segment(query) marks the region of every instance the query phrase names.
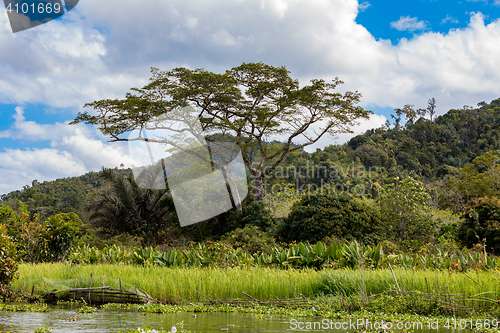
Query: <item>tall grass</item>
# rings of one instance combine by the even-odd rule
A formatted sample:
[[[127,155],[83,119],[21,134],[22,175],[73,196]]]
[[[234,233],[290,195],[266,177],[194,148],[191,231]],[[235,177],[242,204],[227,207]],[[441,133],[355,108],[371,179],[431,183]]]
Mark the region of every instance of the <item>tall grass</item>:
[[[350,296],[360,294],[362,289],[362,278],[360,270],[344,269],[327,269],[319,271],[307,269],[298,270],[294,269],[262,268],[171,268],[152,266],[146,267],[127,265],[72,265],[65,263],[46,263],[37,265],[23,264],[19,266],[20,278],[14,282],[14,288],[21,289],[25,282],[25,292],[30,292],[33,284],[37,292],[45,292],[42,276],[49,290],[61,290],[74,287],[76,277],[79,287],[89,287],[92,272],[92,286],[102,286],[104,277],[104,285],[118,288],[118,278],[122,279],[122,288],[131,290],[134,285],[144,290],[156,299],[173,302],[188,301],[204,301],[208,300],[188,287],[191,287],[213,299],[245,299],[243,291],[259,299],[286,298],[298,297],[298,292],[308,297],[325,294]],[[394,270],[400,289],[407,291],[419,291],[424,293],[447,294],[467,294],[470,304],[483,306],[489,304],[500,297],[500,276],[491,271],[470,271],[465,274],[438,270],[415,270],[399,268]],[[363,270],[366,295],[372,295],[396,289],[390,269]]]
[[[470,271],[466,273],[451,273],[447,271],[437,270],[432,271],[428,270],[394,269],[394,273],[398,282],[400,289],[404,291],[418,291],[424,293],[429,292],[433,294],[466,294],[468,299],[468,303],[481,306],[489,305],[500,297],[500,276],[491,271]],[[320,289],[324,294],[334,294],[348,296],[360,293],[362,286],[361,270],[353,270],[341,269],[326,272],[321,276]],[[367,295],[375,295],[390,290],[396,290],[396,284],[390,270],[376,270],[368,271],[364,270],[365,291]]]
[[[323,273],[312,270],[288,270],[265,268],[243,269],[237,268],[231,269],[209,268],[183,268],[145,267],[126,265],[73,265],[62,263],[45,263],[36,265],[30,264],[22,264],[19,269],[20,277],[14,284],[15,289],[21,289],[26,279],[25,292],[31,292],[31,286],[35,284],[35,289],[41,292],[46,291],[41,277],[45,282],[50,291],[74,287],[76,277],[79,287],[88,287],[90,283],[90,274],[92,273],[92,287],[102,286],[104,277],[104,284],[113,288],[118,288],[118,278],[121,278],[123,289],[132,289],[134,285],[142,289],[154,298],[165,301],[204,301],[208,300],[188,287],[190,287],[204,294],[212,299],[237,299],[246,298],[241,292],[246,292],[254,297],[262,299],[298,297],[298,292],[308,297],[319,293],[319,276]]]

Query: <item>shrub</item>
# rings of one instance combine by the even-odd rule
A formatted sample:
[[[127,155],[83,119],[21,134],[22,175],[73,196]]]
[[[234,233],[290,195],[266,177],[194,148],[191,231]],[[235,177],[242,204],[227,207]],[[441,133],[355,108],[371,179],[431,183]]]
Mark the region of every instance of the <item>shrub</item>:
[[[284,221],[280,227],[279,234],[280,238],[285,241],[307,241],[313,243],[317,242],[324,238],[333,236],[339,238],[349,240],[355,239],[366,244],[375,244],[383,238],[383,229],[380,217],[376,209],[349,194],[343,193],[339,195],[335,194],[324,194],[321,190],[311,195],[303,197],[300,202],[296,203],[288,217]]]
[[[8,233],[12,240],[15,242],[18,256],[22,261],[33,262],[37,263],[44,260],[47,256],[48,252],[46,227],[41,222],[38,214],[34,215],[31,220],[26,208],[24,205],[20,205],[17,210],[7,222]]]
[[[273,217],[280,219],[286,218],[290,212],[292,207],[294,203],[300,200],[300,197],[296,191],[293,184],[277,183],[279,191],[274,191],[272,185],[270,193],[266,193],[263,199],[263,202]]]
[[[239,223],[242,227],[249,226],[256,226],[265,231],[269,230],[273,226],[277,224],[277,218],[273,217],[263,202],[259,201],[251,201],[248,205],[243,207],[243,211],[239,218],[240,222]]]
[[[46,235],[48,251],[46,260],[55,261],[62,260],[71,249],[78,235],[83,227],[83,223],[76,213],[62,213],[50,217],[45,220],[44,225],[46,229]]]
[[[0,224],[0,285],[8,285],[16,276],[18,267],[17,256],[17,252],[15,244],[11,240],[7,233],[7,229],[4,224]]]
[[[113,169],[103,169],[101,176],[108,181],[109,187],[100,189],[87,199],[87,211],[89,214],[90,225],[94,228],[100,228],[105,235],[114,236],[123,233],[128,233],[135,236],[142,237],[146,245],[155,244],[157,235],[159,231],[163,230],[170,221],[171,213],[168,205],[163,201],[164,197],[168,195],[166,189],[158,190],[147,189],[140,186],[136,181],[133,176]]]
[[[2,205],[1,207],[0,205],[0,223],[4,224],[8,221],[14,216],[14,212],[11,207]]]
[[[268,231],[276,226],[277,220],[269,211],[261,201],[254,201],[250,198],[243,200],[242,213],[237,212],[235,209],[228,211],[209,220],[183,228],[183,233],[189,237],[196,241],[204,241],[208,239],[217,240],[226,234],[238,228],[243,228],[248,225],[258,226],[262,231]]]
[[[500,254],[500,199],[484,197],[477,200],[471,200],[466,207],[462,217],[464,220],[459,229],[459,238],[465,246],[470,247],[485,240],[486,242],[486,248],[496,254]]]
[[[277,246],[273,238],[267,233],[262,231],[259,227],[252,225],[248,225],[243,228],[238,228],[232,231],[225,236],[222,240],[228,243],[234,247],[240,247],[245,250],[251,254],[255,253],[260,252],[270,253],[273,247]]]
[[[427,202],[431,199],[422,183],[410,177],[400,180],[397,178],[392,179],[393,183],[388,185],[377,200],[382,217],[386,222],[391,240],[397,241],[410,249],[418,249],[424,244],[432,241],[437,231],[436,225],[437,221],[433,219],[429,208]]]

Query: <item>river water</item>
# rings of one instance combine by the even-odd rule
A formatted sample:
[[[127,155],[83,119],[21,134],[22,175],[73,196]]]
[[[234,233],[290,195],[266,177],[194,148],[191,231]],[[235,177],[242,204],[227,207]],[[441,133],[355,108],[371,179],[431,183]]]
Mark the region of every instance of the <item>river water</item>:
[[[263,315],[236,313],[203,313],[155,314],[144,314],[133,311],[119,310],[97,310],[93,313],[77,313],[74,305],[49,306],[50,311],[46,313],[20,312],[0,312],[0,332],[33,332],[35,328],[43,327],[45,325],[55,333],[79,332],[92,333],[116,332],[143,328],[148,324],[152,329],[171,331],[172,326],[176,326],[179,332],[179,322],[184,322],[184,328],[192,332],[218,332],[225,331],[238,333],[299,331],[353,333],[353,328],[346,325],[342,329],[340,322],[327,324],[320,318],[294,318],[272,315]],[[423,330],[416,327],[410,329],[417,333],[431,332],[436,333],[461,333],[461,330],[446,329],[442,328],[438,330],[428,325],[423,325]]]

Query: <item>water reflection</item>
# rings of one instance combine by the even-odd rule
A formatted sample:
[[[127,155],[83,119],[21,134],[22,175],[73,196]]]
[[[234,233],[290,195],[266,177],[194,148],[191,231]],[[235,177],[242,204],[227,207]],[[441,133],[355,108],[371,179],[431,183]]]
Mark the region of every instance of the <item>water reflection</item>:
[[[326,329],[322,323],[324,319],[320,318],[293,318],[276,315],[262,315],[235,313],[197,313],[161,314],[144,314],[133,311],[117,310],[97,310],[93,313],[77,313],[74,305],[49,306],[50,311],[46,313],[0,312],[0,332],[33,332],[35,328],[46,326],[56,333],[61,332],[78,332],[97,333],[125,331],[144,327],[148,325],[155,329],[160,330],[170,331],[171,327],[182,321],[184,322],[184,328],[192,332],[219,332],[224,331],[240,333],[267,332],[283,332],[287,331],[351,333],[357,330],[343,329],[334,329],[335,325]],[[429,329],[428,325],[424,325],[424,329],[411,330],[415,333],[457,333],[464,331],[443,328],[435,329]],[[313,327],[298,329],[297,322],[317,323]],[[393,329],[390,332],[408,331]],[[75,316],[78,320],[74,321]]]

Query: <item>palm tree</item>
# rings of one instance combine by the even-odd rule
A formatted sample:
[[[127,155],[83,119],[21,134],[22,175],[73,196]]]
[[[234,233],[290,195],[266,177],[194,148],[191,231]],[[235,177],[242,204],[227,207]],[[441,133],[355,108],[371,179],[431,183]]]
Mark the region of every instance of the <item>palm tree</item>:
[[[172,211],[168,204],[171,200],[167,190],[153,190],[140,187],[132,176],[116,170],[103,168],[101,175],[110,183],[109,187],[99,190],[95,195],[88,199],[86,207],[89,214],[89,220],[92,227],[101,228],[102,232],[109,235],[115,235],[125,233],[142,237],[146,244],[154,243],[155,237],[159,231],[165,228],[171,218],[170,214]]]

